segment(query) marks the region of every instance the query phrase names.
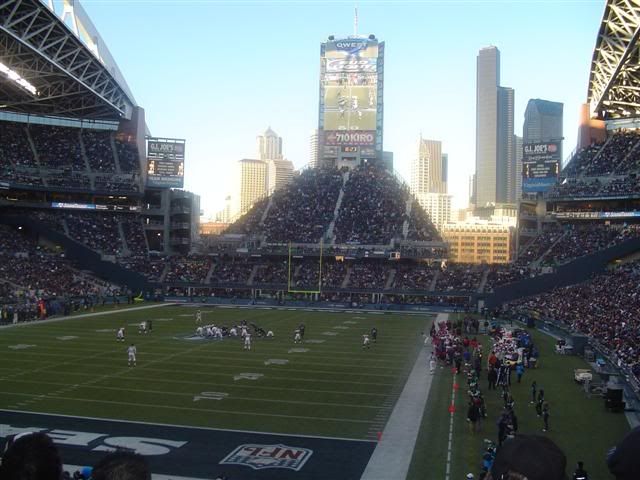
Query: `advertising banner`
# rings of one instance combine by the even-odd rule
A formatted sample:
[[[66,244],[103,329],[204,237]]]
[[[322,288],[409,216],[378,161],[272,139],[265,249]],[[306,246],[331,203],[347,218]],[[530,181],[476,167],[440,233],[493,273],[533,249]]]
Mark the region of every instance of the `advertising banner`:
[[[326,145],[334,146],[366,146],[375,145],[376,134],[375,130],[367,131],[361,131],[327,130],[325,133],[325,141]]]
[[[147,186],[154,188],[183,188],[184,184],[184,163],[185,141],[180,139],[152,138],[147,138]]]
[[[522,186],[523,192],[544,192],[556,183],[558,177],[561,159],[561,150],[559,142],[544,142],[540,143],[531,143],[523,145],[523,166],[522,170],[523,178]]]

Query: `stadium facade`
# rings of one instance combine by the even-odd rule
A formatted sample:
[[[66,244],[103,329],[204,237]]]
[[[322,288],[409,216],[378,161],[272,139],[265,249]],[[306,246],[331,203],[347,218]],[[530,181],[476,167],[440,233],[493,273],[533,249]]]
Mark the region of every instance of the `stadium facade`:
[[[353,36],[338,38],[331,36],[321,44],[320,55],[319,113],[318,111],[319,166],[331,166],[352,168],[362,164],[377,161],[382,162],[383,148],[383,98],[384,76],[384,42],[380,42],[373,34],[367,37]]]

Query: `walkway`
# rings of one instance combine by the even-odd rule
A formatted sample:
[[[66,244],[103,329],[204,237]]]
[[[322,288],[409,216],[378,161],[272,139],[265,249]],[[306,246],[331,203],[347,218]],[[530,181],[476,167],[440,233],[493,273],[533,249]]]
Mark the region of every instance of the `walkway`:
[[[360,480],[403,480],[407,476],[421,424],[433,377],[429,372],[428,361],[432,350],[432,346],[421,349],[411,373],[388,421],[381,438]],[[440,322],[448,320],[448,314],[441,313],[437,315],[436,321]]]

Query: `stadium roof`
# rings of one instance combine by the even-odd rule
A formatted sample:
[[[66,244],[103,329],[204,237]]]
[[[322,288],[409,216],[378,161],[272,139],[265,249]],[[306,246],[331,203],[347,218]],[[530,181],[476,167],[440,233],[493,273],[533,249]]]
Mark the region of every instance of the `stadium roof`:
[[[624,118],[640,116],[640,70],[638,40],[640,33],[640,0],[607,0],[592,59],[589,82],[588,99],[592,116],[607,118]]]
[[[93,25],[77,0],[62,0],[60,16],[56,15],[54,0],[0,0],[0,110],[37,115],[45,115],[89,119],[115,120],[129,118],[136,103],[121,73]]]

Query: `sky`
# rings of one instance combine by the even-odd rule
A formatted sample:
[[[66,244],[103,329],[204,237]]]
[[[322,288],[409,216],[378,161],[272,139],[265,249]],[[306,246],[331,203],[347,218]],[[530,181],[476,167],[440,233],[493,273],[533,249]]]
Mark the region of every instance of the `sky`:
[[[205,218],[211,217],[224,206],[225,195],[234,193],[233,165],[242,158],[256,158],[256,137],[269,126],[283,138],[284,156],[300,169],[310,161],[309,136],[317,124],[319,84],[319,46],[330,35],[351,35],[354,28],[354,7],[357,3],[360,35],[374,34],[385,43],[384,150],[394,152],[394,168],[407,180],[420,137],[443,141],[443,151],[449,154],[449,191],[454,197],[454,208],[465,208],[468,201],[468,181],[475,169],[475,113],[476,57],[481,47],[496,45],[501,53],[501,84],[515,89],[515,134],[521,135],[525,108],[531,97],[564,103],[564,158],[575,148],[579,106],[586,101],[590,64],[605,0],[511,0],[477,1],[369,0],[349,1],[330,0],[228,1],[206,0],[85,0],[81,2],[121,69],[139,105],[145,109],[147,123],[153,136],[186,138],[185,188],[200,195]]]

